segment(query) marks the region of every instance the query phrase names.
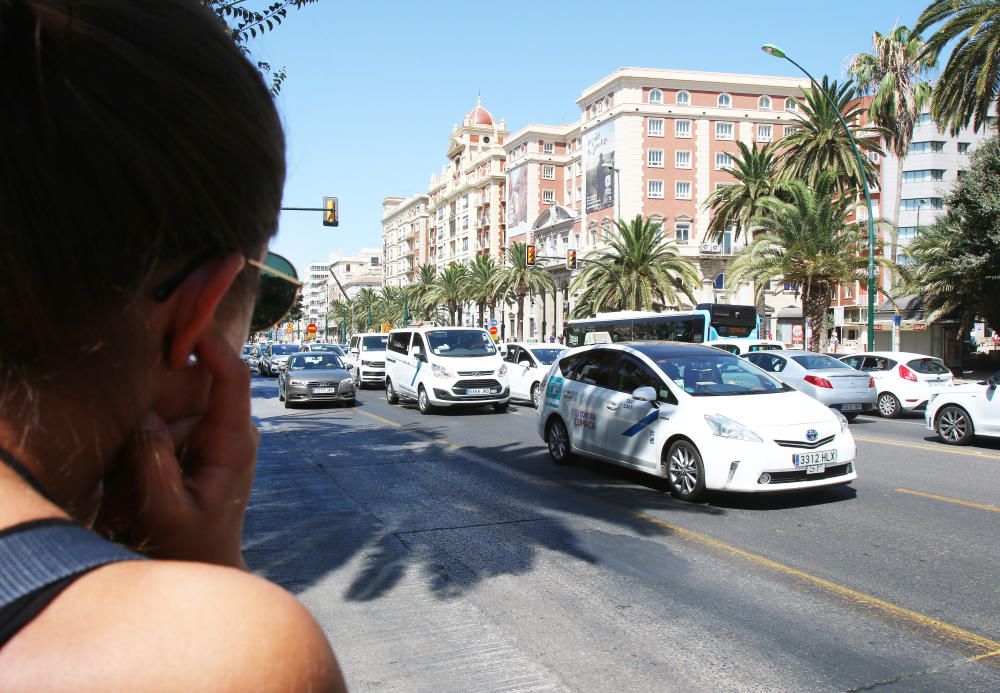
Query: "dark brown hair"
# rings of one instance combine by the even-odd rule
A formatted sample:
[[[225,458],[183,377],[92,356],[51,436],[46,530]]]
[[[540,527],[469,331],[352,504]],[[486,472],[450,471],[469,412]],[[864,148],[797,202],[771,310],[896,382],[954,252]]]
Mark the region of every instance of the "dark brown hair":
[[[195,0],[0,0],[0,379],[37,362],[57,339],[80,351],[83,333],[99,334],[135,296],[153,274],[203,256],[230,252],[257,253],[274,231],[284,179],[284,142],[276,109],[266,86],[214,16]]]

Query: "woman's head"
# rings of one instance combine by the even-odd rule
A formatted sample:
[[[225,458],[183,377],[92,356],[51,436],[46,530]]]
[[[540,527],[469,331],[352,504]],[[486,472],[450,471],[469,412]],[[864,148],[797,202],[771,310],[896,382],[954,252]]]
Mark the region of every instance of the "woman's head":
[[[44,378],[60,371],[69,356],[84,360],[127,336],[136,307],[156,280],[195,260],[235,253],[258,258],[276,224],[284,176],[284,144],[277,113],[263,81],[233,42],[225,27],[195,0],[0,0],[0,174],[0,380]]]

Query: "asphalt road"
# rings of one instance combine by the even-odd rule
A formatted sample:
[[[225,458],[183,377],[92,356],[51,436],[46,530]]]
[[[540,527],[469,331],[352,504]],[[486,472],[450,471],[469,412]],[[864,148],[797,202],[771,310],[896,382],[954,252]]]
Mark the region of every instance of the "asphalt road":
[[[852,486],[796,495],[713,495],[706,504],[685,504],[670,497],[661,480],[608,464],[584,460],[566,468],[552,465],[535,430],[535,410],[516,405],[503,415],[486,409],[422,417],[413,405],[389,406],[380,391],[363,391],[357,408],[284,410],[277,401],[275,380],[254,378],[254,411],[262,430],[261,457],[247,525],[247,558],[253,569],[291,588],[321,618],[355,690],[859,690],[884,687],[906,690],[1000,690],[1000,605],[996,599],[1000,558],[1000,443],[981,441],[962,449],[942,445],[913,417],[890,421],[860,416],[851,426],[858,443],[859,479]]]

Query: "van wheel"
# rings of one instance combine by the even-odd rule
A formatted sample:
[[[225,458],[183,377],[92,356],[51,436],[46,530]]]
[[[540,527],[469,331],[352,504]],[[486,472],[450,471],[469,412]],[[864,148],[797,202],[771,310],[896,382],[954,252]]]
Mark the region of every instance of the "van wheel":
[[[492,405],[494,410],[498,412],[506,412],[509,407],[509,400],[504,402],[497,402]]]
[[[427,415],[433,413],[434,409],[433,405],[431,404],[425,388],[421,385],[418,391],[417,403],[420,414]]]
[[[385,387],[386,399],[389,405],[393,405],[397,404],[399,400],[398,396],[394,389],[392,382],[387,377]]]
[[[900,415],[901,407],[899,400],[892,394],[887,392],[879,395],[877,402],[877,407],[881,415],[886,418],[896,418]]]
[[[678,440],[671,446],[663,463],[671,492],[676,497],[682,500],[692,502],[698,500],[703,494],[705,489],[704,466],[699,452],[693,444],[685,440]]]
[[[539,383],[534,383],[531,388],[530,393],[530,398],[535,409],[539,409],[541,403],[540,392],[540,387]]]
[[[565,425],[557,415],[551,419],[546,427],[545,438],[550,456],[556,464],[566,464],[572,461],[574,456],[571,447],[569,435]]]

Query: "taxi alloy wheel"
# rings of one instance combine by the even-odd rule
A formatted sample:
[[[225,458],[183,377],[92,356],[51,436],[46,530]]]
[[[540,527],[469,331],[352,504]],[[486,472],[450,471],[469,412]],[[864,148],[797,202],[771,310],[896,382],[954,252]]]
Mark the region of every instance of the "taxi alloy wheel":
[[[570,443],[569,435],[565,425],[559,417],[553,417],[547,425],[545,439],[547,443],[549,453],[554,462],[558,464],[565,464],[572,461],[573,455]]]
[[[880,414],[886,418],[895,418],[899,416],[901,409],[900,401],[892,393],[884,393],[878,396],[877,406]]]
[[[534,408],[538,409],[540,405],[541,401],[540,392],[540,386],[538,382],[532,385],[530,393],[530,398],[534,407]]]
[[[387,378],[385,382],[385,387],[386,399],[388,404],[393,405],[397,404],[399,400],[398,396],[393,387],[392,381]]]
[[[696,447],[687,440],[678,440],[669,449],[665,463],[668,481],[671,492],[677,498],[687,501],[695,501],[703,495],[705,489],[704,468],[701,457]]]
[[[418,392],[417,404],[420,413],[427,416],[433,412],[433,407],[431,404],[425,388],[421,385]]]
[[[967,412],[958,406],[948,404],[938,413],[935,427],[936,431],[945,443],[953,445],[962,445],[968,443],[974,435],[974,430],[972,422]]]

